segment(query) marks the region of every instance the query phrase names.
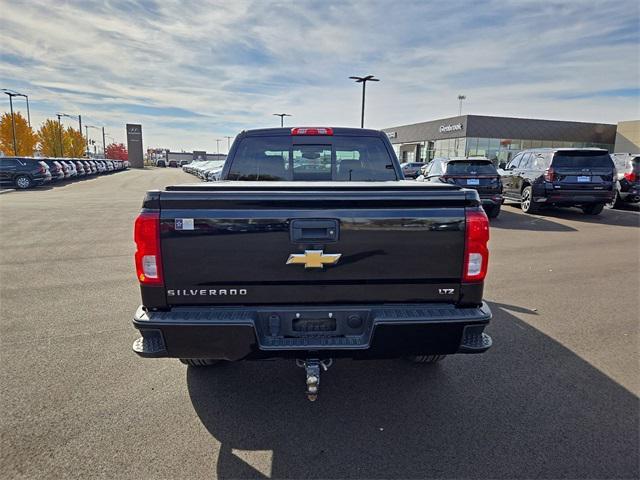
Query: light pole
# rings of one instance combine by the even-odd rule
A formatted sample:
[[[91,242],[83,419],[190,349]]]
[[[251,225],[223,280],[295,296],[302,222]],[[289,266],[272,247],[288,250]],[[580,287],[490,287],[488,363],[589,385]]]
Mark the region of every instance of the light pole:
[[[221,139],[216,139],[217,149],[217,155],[219,155],[219,146]]]
[[[285,113],[276,113],[272,114],[275,116],[279,116],[280,118],[281,129],[283,127],[283,123],[284,117],[291,116],[293,116],[292,115]]]
[[[15,125],[15,119],[13,110],[12,99],[14,96],[18,96],[18,95],[12,92],[3,89],[4,93],[8,95],[9,96],[10,104],[10,110],[12,125],[13,144],[14,154],[16,156],[18,155],[17,150],[16,134]]]
[[[229,153],[230,147],[230,139],[233,137],[229,136],[225,136],[226,140],[227,138],[228,145],[227,154]]]
[[[356,83],[362,83],[362,98],[361,121],[361,128],[364,128],[365,101],[366,81],[376,81],[374,82],[381,81],[373,76],[375,75],[367,75],[369,76],[362,77],[352,76],[348,78],[355,80]]]
[[[81,134],[82,130],[82,124],[81,115],[70,115],[65,113],[61,113],[57,115],[60,116],[58,117],[63,116],[69,118],[75,119],[77,118],[79,122],[79,131]]]
[[[31,129],[30,115],[30,112],[28,95],[17,92],[13,90],[5,89],[3,87],[2,91],[11,96],[23,97],[27,100],[26,101],[28,120],[28,124]]]
[[[64,157],[64,153],[63,138],[62,132],[61,117],[66,114],[62,114],[58,113],[56,115],[58,119],[59,127],[59,131],[58,133],[61,151],[61,153],[60,157]],[[56,155],[57,153],[57,148],[56,150]]]
[[[462,112],[462,106],[463,100],[467,99],[465,95],[458,95],[459,105],[459,116],[461,116]]]

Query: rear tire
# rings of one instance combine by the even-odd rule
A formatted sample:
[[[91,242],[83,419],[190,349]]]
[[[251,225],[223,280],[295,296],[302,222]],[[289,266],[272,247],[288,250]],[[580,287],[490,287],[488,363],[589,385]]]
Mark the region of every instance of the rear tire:
[[[588,215],[597,215],[601,213],[604,208],[604,204],[600,203],[601,204],[591,204],[586,206],[582,208],[584,213]]]
[[[486,211],[488,218],[490,218],[494,219],[498,217],[501,209],[501,205],[494,205]]]
[[[417,355],[415,356],[411,356],[405,357],[407,361],[416,364],[432,364],[437,363],[443,360],[447,355]]]
[[[521,210],[525,213],[529,214],[533,214],[538,211],[538,207],[533,200],[532,190],[532,186],[526,186],[523,190],[521,194]]]
[[[33,184],[31,178],[25,175],[21,175],[17,177],[16,177],[14,182],[17,189],[22,189],[22,190],[30,188]]]
[[[216,365],[220,363],[220,360],[210,359],[186,359],[180,358],[180,362],[186,365],[194,367],[207,367]]]

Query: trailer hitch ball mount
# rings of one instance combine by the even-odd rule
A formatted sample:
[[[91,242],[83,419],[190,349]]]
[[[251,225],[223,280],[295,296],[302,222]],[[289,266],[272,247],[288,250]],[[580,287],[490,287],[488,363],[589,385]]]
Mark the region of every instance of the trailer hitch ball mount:
[[[324,359],[322,360],[313,358],[304,360],[296,359],[296,364],[297,366],[305,369],[306,375],[306,393],[307,397],[310,401],[314,401],[317,399],[320,382],[320,374],[322,370],[327,371],[333,362],[333,359]]]

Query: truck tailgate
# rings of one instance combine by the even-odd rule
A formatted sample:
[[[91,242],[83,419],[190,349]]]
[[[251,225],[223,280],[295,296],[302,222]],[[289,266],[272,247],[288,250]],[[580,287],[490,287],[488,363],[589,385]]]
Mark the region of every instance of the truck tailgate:
[[[419,184],[412,182],[373,183],[362,184],[273,182],[222,182],[203,186],[171,187],[159,194],[162,262],[168,306],[178,305],[323,304],[370,302],[456,302],[459,296],[465,245],[465,207],[469,205],[469,192],[452,185]],[[326,262],[319,268],[312,268],[319,258]],[[338,253],[337,263],[331,263]]]

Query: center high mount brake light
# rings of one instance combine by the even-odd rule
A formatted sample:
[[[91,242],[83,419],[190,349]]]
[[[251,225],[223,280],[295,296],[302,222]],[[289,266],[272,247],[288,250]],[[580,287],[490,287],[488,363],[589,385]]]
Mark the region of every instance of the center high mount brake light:
[[[328,127],[296,127],[291,129],[291,135],[295,136],[312,135],[316,136],[319,135],[333,136],[333,129]]]

